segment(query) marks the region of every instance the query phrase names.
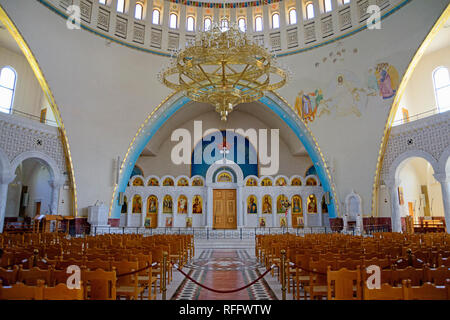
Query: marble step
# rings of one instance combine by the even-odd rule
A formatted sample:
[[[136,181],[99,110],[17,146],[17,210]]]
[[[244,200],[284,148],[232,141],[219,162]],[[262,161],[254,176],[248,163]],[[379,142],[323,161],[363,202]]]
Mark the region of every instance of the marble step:
[[[250,249],[255,247],[255,239],[248,240],[250,239],[243,240],[237,239],[208,239],[210,240],[203,239],[194,241],[195,248],[198,249]]]

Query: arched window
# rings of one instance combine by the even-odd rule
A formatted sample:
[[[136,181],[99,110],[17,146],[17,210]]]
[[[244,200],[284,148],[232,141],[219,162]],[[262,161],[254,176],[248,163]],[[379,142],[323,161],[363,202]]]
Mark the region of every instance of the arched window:
[[[221,22],[221,31],[224,32],[228,30],[229,22],[228,24],[228,19],[222,19]]]
[[[0,77],[0,112],[10,113],[12,109],[13,104],[16,85],[16,80],[17,76],[15,70],[10,67],[5,67],[1,70]]]
[[[330,0],[323,0],[324,10],[324,12],[328,12],[332,10],[332,1]]]
[[[160,24],[160,11],[158,9],[154,9],[152,15],[152,23],[158,25]]]
[[[280,26],[280,17],[278,13],[274,13],[272,16],[272,28],[275,29],[279,28]]]
[[[297,22],[297,16],[296,9],[291,9],[289,12],[289,24],[296,24]]]
[[[194,31],[195,25],[195,21],[193,17],[191,16],[190,15],[187,19],[187,31]]]
[[[433,73],[433,81],[435,92],[435,96],[437,105],[439,112],[443,112],[449,110],[450,110],[450,79],[449,70],[444,67],[438,67]]]
[[[313,2],[312,4],[311,2],[306,5],[306,17],[307,19],[311,19],[314,18],[314,9]]]
[[[262,31],[263,29],[263,25],[262,18],[263,17],[259,16],[255,18],[255,31],[258,32]]]
[[[143,9],[144,9],[142,4],[141,3],[137,3],[135,9],[135,19],[142,20],[143,18]]]
[[[238,21],[238,26],[240,30],[240,31],[245,32],[246,30],[246,23],[244,18],[239,18]]]
[[[122,13],[126,12],[125,11],[125,0],[117,0],[117,12]]]
[[[103,5],[106,5],[106,0],[99,0],[99,3]]]
[[[171,13],[169,17],[169,27],[173,29],[176,29],[177,28],[178,20],[177,22],[178,18],[177,15],[175,13]]]
[[[210,30],[212,22],[210,18],[208,17],[209,18],[205,18],[204,21],[204,30],[206,31]]]

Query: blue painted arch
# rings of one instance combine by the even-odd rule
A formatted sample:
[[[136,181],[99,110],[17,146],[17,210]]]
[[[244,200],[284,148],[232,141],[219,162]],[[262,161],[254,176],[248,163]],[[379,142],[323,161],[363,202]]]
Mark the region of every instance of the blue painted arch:
[[[141,153],[157,131],[161,128],[168,119],[184,106],[191,101],[189,98],[185,97],[178,93],[159,106],[157,110],[144,123],[135,138],[134,142],[131,146],[123,163],[119,178],[119,183],[113,195],[113,199],[110,213],[111,217],[116,219],[120,218],[121,207],[118,202],[119,192],[125,192],[134,167]],[[330,192],[332,200],[328,207],[329,217],[334,218],[338,216],[336,208],[336,201],[330,180],[325,168],[322,158],[311,135],[305,125],[294,111],[285,102],[280,99],[273,93],[269,92],[264,97],[259,100],[259,102],[269,108],[287,124],[302,143],[314,164],[316,170],[325,192]]]

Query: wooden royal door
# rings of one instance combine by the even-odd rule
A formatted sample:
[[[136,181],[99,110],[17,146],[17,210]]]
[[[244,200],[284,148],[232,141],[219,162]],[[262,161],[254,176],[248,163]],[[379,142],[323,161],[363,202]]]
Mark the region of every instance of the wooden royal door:
[[[237,229],[237,221],[236,198],[236,190],[214,190],[213,197],[213,229]]]

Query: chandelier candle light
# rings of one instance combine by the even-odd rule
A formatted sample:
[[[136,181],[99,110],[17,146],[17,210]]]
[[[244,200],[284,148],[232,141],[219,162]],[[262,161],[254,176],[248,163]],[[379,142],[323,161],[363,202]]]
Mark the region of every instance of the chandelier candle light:
[[[169,67],[161,72],[159,76],[161,82],[166,86],[174,90],[182,92],[193,101],[212,104],[220,115],[222,121],[226,121],[229,114],[238,104],[257,101],[264,96],[264,92],[278,89],[285,85],[287,80],[287,72],[281,68],[275,65],[275,57],[264,48],[249,39],[235,24],[228,29],[221,28],[215,24],[210,30],[197,34],[196,39],[190,43],[173,58]]]

